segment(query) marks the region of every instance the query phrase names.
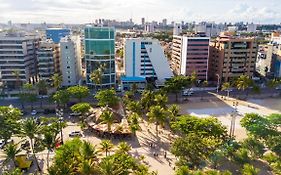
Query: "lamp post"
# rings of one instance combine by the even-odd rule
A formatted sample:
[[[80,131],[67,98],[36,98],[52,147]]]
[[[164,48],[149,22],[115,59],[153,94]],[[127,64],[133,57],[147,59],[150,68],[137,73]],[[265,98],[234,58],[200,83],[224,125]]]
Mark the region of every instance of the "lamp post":
[[[233,101],[233,104],[234,110],[231,115],[231,121],[230,130],[230,134],[229,132],[230,137],[233,137],[234,135],[235,129],[235,125],[237,113],[238,111],[237,112],[238,101]]]
[[[218,74],[215,75],[218,77],[217,80],[217,94],[219,92],[220,80],[220,75]]]
[[[63,138],[62,127],[61,123],[63,120],[63,109],[56,109],[56,114],[59,119],[60,134],[61,136],[60,135],[61,139],[61,143],[63,144]]]

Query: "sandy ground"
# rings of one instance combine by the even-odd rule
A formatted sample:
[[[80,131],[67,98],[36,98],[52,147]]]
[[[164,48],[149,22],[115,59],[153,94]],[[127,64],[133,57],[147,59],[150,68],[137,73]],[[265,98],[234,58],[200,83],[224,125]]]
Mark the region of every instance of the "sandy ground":
[[[233,99],[229,99],[217,101],[208,101],[192,103],[186,103],[180,105],[182,114],[189,114],[200,117],[204,117],[213,116],[219,119],[229,130],[231,121],[231,114],[235,116],[235,108],[233,105],[233,100],[238,102],[236,119],[235,126],[235,135],[237,140],[241,140],[247,137],[245,129],[240,126],[240,121],[246,113],[258,113],[262,115],[268,115],[274,113],[281,113],[281,99],[273,99],[263,99],[255,100],[249,99],[248,101],[244,101]]]

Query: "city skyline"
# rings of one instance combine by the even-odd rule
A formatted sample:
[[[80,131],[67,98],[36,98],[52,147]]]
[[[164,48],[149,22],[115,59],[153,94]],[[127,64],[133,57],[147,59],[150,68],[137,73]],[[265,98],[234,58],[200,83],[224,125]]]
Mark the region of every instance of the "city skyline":
[[[214,1],[206,0],[197,1],[191,0],[176,0],[172,1],[162,0],[156,0],[152,1],[146,0],[137,0],[133,1],[125,0],[117,0],[113,1],[107,0],[70,0],[28,0],[24,1],[18,0],[0,0],[0,22],[5,23],[10,20],[16,23],[26,23],[30,22],[39,23],[45,22],[50,23],[88,23],[93,22],[98,18],[122,20],[129,20],[131,17],[135,23],[140,23],[142,17],[146,18],[146,21],[160,21],[164,18],[167,18],[169,23],[173,21],[177,22],[182,21],[190,22],[195,21],[233,22],[241,21],[267,24],[280,23],[281,13],[279,10],[281,8],[281,4],[276,0],[270,0],[266,1],[258,0],[218,0]]]

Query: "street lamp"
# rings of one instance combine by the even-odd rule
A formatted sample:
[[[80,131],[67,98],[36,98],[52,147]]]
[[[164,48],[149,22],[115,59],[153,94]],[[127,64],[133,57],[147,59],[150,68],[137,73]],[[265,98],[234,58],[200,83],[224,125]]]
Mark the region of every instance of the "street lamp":
[[[62,126],[61,122],[63,121],[63,109],[56,109],[56,114],[59,119],[60,134],[61,136],[60,135],[61,139],[61,143],[63,144],[63,139]]]
[[[220,75],[218,74],[215,75],[218,77],[217,80],[217,94],[219,91],[220,79]]]
[[[238,101],[233,101],[234,110],[231,115],[231,121],[230,130],[230,134],[229,132],[230,137],[233,137],[234,136],[235,128],[235,124],[236,118],[238,111],[237,112]]]

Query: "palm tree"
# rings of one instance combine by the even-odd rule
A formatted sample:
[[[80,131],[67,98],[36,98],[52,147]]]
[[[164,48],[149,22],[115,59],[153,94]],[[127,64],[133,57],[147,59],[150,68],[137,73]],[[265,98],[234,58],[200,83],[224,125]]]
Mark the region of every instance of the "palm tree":
[[[242,171],[242,175],[257,175],[260,171],[260,169],[256,168],[252,165],[248,164],[244,164]]]
[[[40,171],[41,173],[41,169],[39,165],[38,160],[35,154],[34,147],[34,141],[37,135],[40,134],[40,133],[42,129],[41,124],[37,124],[36,120],[33,118],[30,118],[23,120],[21,124],[21,135],[24,137],[28,137],[30,141],[31,148],[36,164],[39,172]]]
[[[12,74],[16,77],[16,85],[18,89],[19,87],[20,89],[21,85],[20,72],[17,70],[15,72],[14,70]]]
[[[131,146],[129,145],[125,142],[121,142],[118,144],[118,148],[117,152],[123,154],[128,154],[131,149]]]
[[[60,75],[56,73],[56,75],[55,73],[52,77],[53,85],[56,89],[60,88],[63,80],[62,75]]]
[[[253,83],[253,82],[250,78],[250,77],[245,75],[241,75],[237,80],[236,82],[236,86],[238,90],[240,90],[244,91],[250,87]],[[248,90],[246,95],[247,97],[248,95]]]
[[[108,132],[109,131],[111,131],[111,126],[114,121],[114,119],[113,112],[112,112],[107,109],[104,111],[103,111],[100,117],[103,122],[101,123],[106,123],[107,125]]]
[[[4,172],[3,175],[23,175],[23,173],[21,169],[17,168],[15,169],[14,169],[10,172]]]
[[[141,98],[141,103],[144,109],[147,110],[155,103],[154,98],[155,100],[155,95],[153,91],[147,90],[143,92]]]
[[[93,71],[90,75],[90,80],[95,83],[95,89],[97,89],[97,85],[101,85],[102,84],[102,80],[103,70],[101,67]]]
[[[280,80],[276,79],[271,79],[273,80],[270,80],[267,82],[267,86],[272,89],[273,89],[279,86],[281,82]]]
[[[96,160],[97,158],[98,151],[97,153],[96,149],[97,148],[90,143],[91,142],[84,141],[82,145],[79,150],[80,156],[81,159],[84,160]]]
[[[109,140],[102,140],[101,144],[100,142],[101,147],[100,151],[101,150],[103,153],[104,151],[107,157],[108,153],[111,153],[109,152],[113,149],[113,145],[111,141]]]
[[[117,164],[116,163],[114,160],[115,159],[102,159],[104,160],[100,163],[99,168],[99,170],[102,175],[118,175],[122,174],[123,170],[123,168]]]
[[[168,103],[168,99],[167,95],[159,94],[158,93],[155,97],[155,99],[156,105],[160,106],[165,109],[166,107],[167,101]]]
[[[156,131],[157,136],[158,134],[158,125],[162,125],[163,126],[166,120],[166,113],[165,109],[160,106],[152,106],[150,109],[150,110],[147,114],[148,117],[150,122],[155,122],[156,128],[155,127]]]
[[[48,94],[48,85],[45,80],[40,80],[36,85],[38,92],[39,96],[40,94],[44,95]]]
[[[91,175],[96,174],[98,173],[98,169],[96,165],[96,162],[90,159],[88,160],[84,160],[80,163],[78,164],[77,171],[79,174],[80,175]]]
[[[141,103],[138,101],[129,101],[126,106],[129,111],[136,113],[139,115],[141,115],[142,110]]]
[[[129,120],[131,131],[132,131],[134,135],[136,135],[136,131],[141,130],[141,128],[139,124],[139,118],[140,118],[138,114],[133,112],[130,116],[128,122]]]
[[[175,121],[176,119],[179,114],[180,109],[178,105],[175,104],[171,105],[168,109],[168,110],[170,118],[171,121]]]
[[[228,82],[226,82],[222,84],[222,89],[223,91],[227,91],[227,97],[229,97],[230,93],[231,84]]]
[[[49,170],[49,155],[51,151],[55,148],[56,144],[56,135],[55,133],[51,131],[46,131],[48,132],[44,132],[44,139],[42,141],[44,142],[42,142],[45,147],[46,147],[48,151],[47,156],[47,167]]]
[[[5,159],[3,165],[4,165],[10,162],[11,160],[13,164],[13,167],[15,167],[15,159],[16,155],[22,150],[19,149],[17,144],[12,143],[7,145],[6,145],[4,149],[4,150],[3,154],[4,153],[6,158]]]

